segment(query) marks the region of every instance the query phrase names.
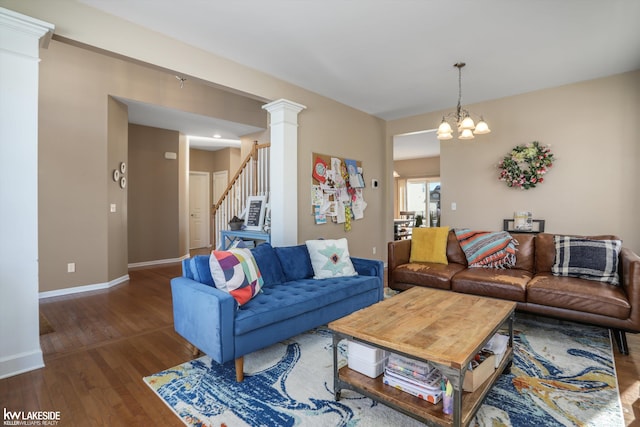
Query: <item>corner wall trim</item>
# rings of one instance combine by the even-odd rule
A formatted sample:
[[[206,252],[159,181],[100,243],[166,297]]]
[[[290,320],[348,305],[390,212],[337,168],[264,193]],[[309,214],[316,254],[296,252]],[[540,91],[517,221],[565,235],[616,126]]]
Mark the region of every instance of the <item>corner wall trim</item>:
[[[39,299],[47,298],[92,291],[98,290],[102,290],[107,289],[122,283],[130,279],[128,274],[111,281],[104,283],[86,285],[56,290],[40,292],[39,295]]]
[[[0,360],[0,379],[2,379],[44,367],[43,356],[42,351],[39,349],[35,351],[20,353],[6,357]]]

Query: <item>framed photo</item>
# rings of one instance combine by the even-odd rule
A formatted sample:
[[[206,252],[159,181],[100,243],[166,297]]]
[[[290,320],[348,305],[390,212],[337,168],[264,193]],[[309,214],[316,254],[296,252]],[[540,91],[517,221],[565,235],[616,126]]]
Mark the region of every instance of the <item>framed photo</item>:
[[[247,199],[246,209],[245,226],[245,230],[262,231],[264,224],[265,215],[266,209],[266,196],[249,196]]]

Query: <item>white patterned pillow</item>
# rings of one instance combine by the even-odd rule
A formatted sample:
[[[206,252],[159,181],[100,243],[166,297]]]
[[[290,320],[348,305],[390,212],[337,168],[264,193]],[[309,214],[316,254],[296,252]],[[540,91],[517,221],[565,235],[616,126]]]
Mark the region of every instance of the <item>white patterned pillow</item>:
[[[314,279],[319,279],[335,277],[353,276],[357,275],[352,263],[349,255],[347,239],[342,238],[335,240],[309,240],[305,242],[309,253],[314,273]]]
[[[553,275],[574,277],[603,282],[619,286],[618,264],[619,254],[623,243],[619,240],[599,240],[557,235],[554,237],[555,249],[555,261],[551,270]]]

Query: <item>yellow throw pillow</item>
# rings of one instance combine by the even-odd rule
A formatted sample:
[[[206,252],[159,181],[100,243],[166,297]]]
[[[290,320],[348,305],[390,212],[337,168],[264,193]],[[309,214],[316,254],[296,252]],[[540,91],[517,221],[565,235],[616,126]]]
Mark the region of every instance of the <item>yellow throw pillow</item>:
[[[427,262],[443,264],[448,264],[447,254],[446,253],[448,236],[449,232],[449,227],[433,227],[431,228],[414,228],[412,231],[411,245],[410,262]]]

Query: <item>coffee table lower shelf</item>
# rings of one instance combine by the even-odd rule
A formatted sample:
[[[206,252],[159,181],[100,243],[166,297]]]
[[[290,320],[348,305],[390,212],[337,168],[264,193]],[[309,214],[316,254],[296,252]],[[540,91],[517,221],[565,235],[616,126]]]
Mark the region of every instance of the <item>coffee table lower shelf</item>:
[[[442,412],[442,401],[435,405],[410,394],[383,383],[382,375],[376,378],[371,378],[357,372],[345,366],[339,370],[336,382],[334,386],[336,400],[340,399],[340,389],[350,389],[391,407],[428,425],[439,426],[454,426],[453,415],[447,415]],[[473,393],[463,392],[462,397],[462,404],[461,425],[466,427],[470,423],[486,396],[497,379],[511,364],[513,357],[513,348],[509,346],[497,370]]]

